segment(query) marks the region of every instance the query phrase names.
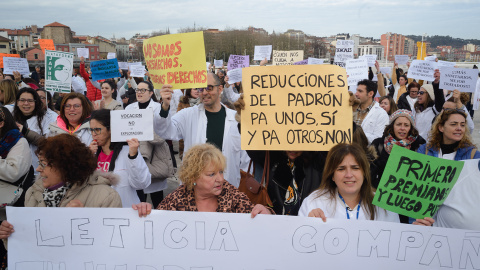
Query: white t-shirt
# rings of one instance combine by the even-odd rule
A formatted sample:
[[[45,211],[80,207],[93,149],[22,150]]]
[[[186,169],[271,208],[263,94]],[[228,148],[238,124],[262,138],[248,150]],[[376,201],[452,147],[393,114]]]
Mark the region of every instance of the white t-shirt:
[[[434,226],[439,227],[472,230],[480,231],[480,217],[478,209],[480,202],[480,173],[478,165],[480,161],[480,159],[472,159],[468,160],[464,160],[464,166],[458,179],[447,198],[434,216],[435,221]]]
[[[358,206],[354,206],[353,211],[348,211],[345,206],[341,199],[339,198],[337,192],[335,198],[330,198],[330,194],[325,194],[319,197],[318,196],[320,191],[315,191],[306,198],[304,200],[301,206],[299,211],[298,216],[308,216],[311,210],[319,208],[324,212],[327,218],[340,219],[348,219],[346,210],[348,212],[351,220],[356,220]],[[391,212],[375,206],[377,214],[375,220],[378,221],[396,222],[398,223],[400,222],[398,214]],[[365,210],[361,206],[359,210],[358,220],[370,220],[370,215],[366,216]]]

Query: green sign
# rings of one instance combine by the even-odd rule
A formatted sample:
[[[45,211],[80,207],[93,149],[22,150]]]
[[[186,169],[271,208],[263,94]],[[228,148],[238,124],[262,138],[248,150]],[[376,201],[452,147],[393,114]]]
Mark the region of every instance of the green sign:
[[[74,53],[51,51],[45,50],[45,87],[47,91],[61,92],[66,93],[71,93],[71,84],[73,65]]]
[[[418,219],[426,217],[432,217],[447,197],[450,191],[456,182],[462,170],[464,163],[460,161],[452,161],[434,157],[412,151],[399,146],[395,145],[392,150],[374,198],[373,204],[390,211],[414,218]]]

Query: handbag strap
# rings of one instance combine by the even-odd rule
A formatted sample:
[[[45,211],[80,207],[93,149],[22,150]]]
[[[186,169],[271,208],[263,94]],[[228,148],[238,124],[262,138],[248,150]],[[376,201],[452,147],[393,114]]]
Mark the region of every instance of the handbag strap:
[[[270,171],[270,155],[269,151],[266,151],[265,155],[264,168],[264,172],[263,170],[261,185],[266,187],[264,188],[267,188],[268,187]]]
[[[247,173],[250,173],[250,170],[253,163],[253,161],[251,158],[249,164],[248,168]],[[253,173],[252,173],[255,177],[255,164],[253,167]]]

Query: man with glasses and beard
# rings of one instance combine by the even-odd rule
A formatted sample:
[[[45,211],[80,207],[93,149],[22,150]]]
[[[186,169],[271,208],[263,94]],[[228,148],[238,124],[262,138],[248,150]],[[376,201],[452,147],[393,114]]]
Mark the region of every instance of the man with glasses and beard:
[[[184,151],[187,152],[190,147],[197,144],[210,143],[219,148],[227,159],[227,168],[224,174],[227,181],[236,187],[238,187],[240,180],[240,169],[242,157],[246,157],[246,153],[240,149],[240,135],[235,117],[236,112],[224,106],[221,102],[221,94],[223,90],[223,86],[218,76],[212,73],[208,73],[207,78],[207,88],[199,89],[201,101],[202,100],[201,104],[181,110],[173,116],[169,115],[170,104],[173,92],[171,85],[163,85],[160,92],[162,99],[162,106],[160,114],[155,116],[154,123],[154,131],[161,137],[165,139],[177,140],[184,139]]]

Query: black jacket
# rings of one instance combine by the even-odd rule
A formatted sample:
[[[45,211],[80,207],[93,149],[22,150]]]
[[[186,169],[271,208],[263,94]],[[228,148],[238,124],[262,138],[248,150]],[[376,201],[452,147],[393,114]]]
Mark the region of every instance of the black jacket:
[[[407,99],[408,94],[409,96],[408,92],[406,92],[401,95],[398,101],[397,106],[398,109],[404,109],[412,111],[414,109],[412,108],[411,108],[409,103]]]
[[[320,186],[322,176],[327,154],[329,152],[324,152],[304,151],[300,157],[296,158],[294,162],[295,166],[295,178],[299,192],[299,200],[295,210],[290,213],[290,215],[297,215],[300,206],[304,199]],[[288,159],[284,151],[270,151],[270,177],[267,189],[268,193],[273,204],[273,208],[276,214],[283,214],[285,195],[293,177],[292,173],[287,163]],[[265,151],[255,151],[247,150],[247,153],[254,162],[263,166],[265,159]]]

